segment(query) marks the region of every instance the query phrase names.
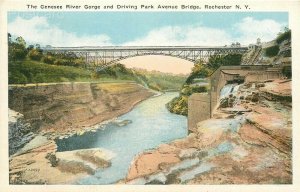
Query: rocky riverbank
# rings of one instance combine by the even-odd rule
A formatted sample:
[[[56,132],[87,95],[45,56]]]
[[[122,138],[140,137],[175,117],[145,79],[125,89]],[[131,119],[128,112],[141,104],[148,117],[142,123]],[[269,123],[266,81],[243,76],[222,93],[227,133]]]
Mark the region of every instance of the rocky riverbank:
[[[182,139],[176,140],[168,144],[162,144],[158,148],[139,154],[133,161],[124,183],[133,184],[275,184],[283,183],[288,184],[292,183],[292,145],[291,80],[276,80],[271,81],[240,85],[237,92],[233,93],[222,99],[220,106],[214,113],[213,118],[198,123],[196,128],[186,138]]]
[[[156,94],[135,83],[67,83],[65,84],[52,84],[17,86],[10,86],[9,99],[10,97],[9,106],[11,108],[9,117],[10,149],[9,171],[11,184],[61,184],[72,183],[76,180],[85,176],[94,174],[96,169],[110,167],[110,160],[115,156],[112,152],[100,148],[61,152],[57,152],[57,146],[53,139],[66,137],[76,134],[80,135],[87,131],[91,131],[101,128],[100,123],[105,123],[105,121],[115,118],[129,111],[138,103]]]
[[[140,85],[132,82],[128,82],[124,83],[72,83],[29,85],[23,86],[9,86],[9,108],[24,115],[24,119],[29,123],[30,123],[33,131],[48,135],[48,137],[55,137],[65,135],[80,133],[85,130],[101,122],[112,119],[131,110],[136,104],[154,95],[154,93]]]
[[[44,136],[40,136],[38,135],[20,150],[15,154],[11,156],[9,164],[10,168],[10,184],[61,184],[72,183],[78,179],[85,176],[94,174],[96,169],[110,167],[110,160],[114,157],[113,153],[104,149],[87,149],[62,152],[56,152],[57,147],[54,141],[48,139]]]

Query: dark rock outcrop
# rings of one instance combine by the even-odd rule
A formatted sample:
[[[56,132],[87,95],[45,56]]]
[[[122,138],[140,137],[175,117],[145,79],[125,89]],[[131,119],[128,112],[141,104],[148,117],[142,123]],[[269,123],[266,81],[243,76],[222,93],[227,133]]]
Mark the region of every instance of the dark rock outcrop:
[[[9,132],[9,155],[11,155],[21,148],[27,143],[34,137],[34,133],[31,132],[31,127],[29,123],[26,123],[26,122],[23,115],[10,109],[9,110],[9,120],[8,124]]]

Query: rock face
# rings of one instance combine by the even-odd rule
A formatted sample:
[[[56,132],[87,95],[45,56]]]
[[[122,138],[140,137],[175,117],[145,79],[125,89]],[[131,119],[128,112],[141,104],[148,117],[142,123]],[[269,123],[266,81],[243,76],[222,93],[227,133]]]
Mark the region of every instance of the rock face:
[[[258,85],[242,85],[236,93],[229,98],[234,99],[230,105],[224,105],[215,111],[212,119],[206,120],[198,123],[196,129],[184,139],[176,140],[168,144],[161,145],[156,149],[139,154],[133,161],[128,173],[125,183],[134,184],[276,184],[283,183],[288,184],[292,183],[292,138],[291,107],[287,100],[284,102],[278,102],[278,96],[283,94],[288,97],[291,84],[282,80],[275,80]],[[264,93],[269,91],[272,86],[272,99],[266,99]],[[279,87],[283,84],[285,88]]]
[[[85,172],[89,174],[94,174],[97,169],[109,167],[111,165],[110,161],[115,155],[111,152],[104,149],[95,148],[91,149],[87,149],[70,151],[61,152],[58,152],[55,154],[57,159],[57,168],[63,172],[70,172],[75,174],[78,173]]]
[[[67,184],[74,183],[76,180],[88,175],[94,174],[97,169],[102,168],[110,167],[110,161],[114,156],[113,152],[103,149],[85,149],[73,151],[60,152],[56,152],[57,147],[54,141],[50,140],[43,136],[37,136],[15,154],[11,156],[9,164],[10,171],[9,174],[11,184]]]
[[[269,100],[273,100],[283,102],[287,104],[291,104],[292,100],[291,81],[292,80],[276,80],[265,84],[267,85],[265,86],[260,88],[260,90],[265,98]]]
[[[34,136],[35,135],[31,132],[31,128],[30,124],[25,122],[24,117],[23,115],[10,109],[9,110],[9,120],[8,124],[9,132],[9,155],[11,155],[15,153],[16,151],[22,147],[31,140]]]
[[[109,119],[111,119],[127,112],[137,103],[155,94],[135,83],[64,83],[60,84],[47,84],[39,85],[17,86],[9,86],[9,107],[14,110],[24,114],[24,119],[32,125],[32,129],[44,132],[50,132],[58,134],[80,131],[88,127]]]
[[[56,144],[53,139],[57,137],[63,137],[72,134],[81,134],[87,131],[91,130],[91,126],[116,117],[129,111],[139,102],[155,94],[143,87],[135,83],[72,83],[13,86],[9,86],[9,107],[14,110],[9,111],[9,148],[10,152],[9,171],[10,184],[68,184],[73,183],[82,177],[94,174],[97,169],[109,167],[114,154],[104,149],[86,149],[74,151],[56,152],[57,148]],[[120,127],[131,122],[128,120],[123,122],[119,122]]]

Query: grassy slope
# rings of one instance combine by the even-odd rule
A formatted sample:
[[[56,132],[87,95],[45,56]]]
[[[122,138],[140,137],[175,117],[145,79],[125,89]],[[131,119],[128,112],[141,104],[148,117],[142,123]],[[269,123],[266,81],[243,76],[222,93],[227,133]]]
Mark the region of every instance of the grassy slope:
[[[160,91],[177,90],[179,91],[184,83],[187,77],[184,75],[178,75],[162,73],[157,71],[148,71],[135,69],[136,73],[141,77],[145,77],[142,79],[144,79],[150,88],[155,89]]]
[[[9,62],[9,83],[12,84],[39,83],[66,82],[80,82],[91,81],[95,82],[104,81],[135,81],[143,85],[147,84],[151,88],[159,91],[170,90],[179,90],[185,80],[186,76],[179,76],[157,72],[135,71],[128,69],[121,65],[115,65],[97,74],[93,71],[86,70],[86,69],[68,66],[62,66],[46,64],[42,62],[33,61],[28,58],[22,61]]]
[[[84,69],[66,66],[60,66],[45,64],[41,62],[34,61],[27,59],[23,61],[9,62],[9,83],[15,83],[13,84],[24,83],[43,83],[56,82],[73,81],[77,81],[91,79],[91,72]]]

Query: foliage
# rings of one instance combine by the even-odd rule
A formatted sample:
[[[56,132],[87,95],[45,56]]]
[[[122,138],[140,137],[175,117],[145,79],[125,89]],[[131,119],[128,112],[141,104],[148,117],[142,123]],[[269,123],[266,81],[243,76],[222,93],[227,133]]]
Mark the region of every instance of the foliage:
[[[207,64],[209,68],[214,70],[220,67],[221,65],[226,66],[236,66],[241,64],[242,54],[227,54],[225,55],[214,55],[209,58],[208,64]]]
[[[48,65],[44,63],[30,60],[26,59],[22,61],[9,61],[9,71],[8,75],[10,84],[31,83],[45,83],[52,82],[75,81],[80,81],[84,79],[90,79],[91,81],[91,76],[90,71],[83,69],[73,67],[63,66]]]
[[[11,40],[11,36],[12,35],[8,34],[8,56],[9,60],[21,60],[25,59],[25,58],[27,54],[26,44],[25,40],[21,37],[16,38],[15,41],[13,41]]]
[[[203,62],[199,62],[197,63],[196,63],[192,69],[192,72],[191,73],[186,80],[186,84],[191,84],[195,78],[205,78],[209,76],[213,71],[212,69],[204,65]]]
[[[287,50],[282,52],[281,51],[281,55],[283,55],[283,57],[291,57],[291,53],[292,55],[291,50]]]
[[[271,57],[276,56],[278,54],[279,50],[279,46],[277,45],[273,45],[275,46],[267,47],[265,50],[265,52],[266,56]]]
[[[51,56],[51,57],[53,61],[53,64],[56,65],[70,66],[79,67],[83,67],[85,63],[83,59],[84,58],[72,57],[71,58],[65,57],[58,57],[55,55]],[[47,57],[46,61],[50,56],[48,55],[49,56],[44,56]]]
[[[20,36],[16,38],[16,43],[20,45],[25,48],[26,46],[26,41]]]
[[[291,66],[286,66],[284,67],[283,67],[282,71],[283,75],[289,79],[293,78],[292,77],[292,73]]]
[[[55,60],[55,58],[51,55],[45,55],[42,60],[44,63],[49,64],[54,64]]]
[[[186,96],[182,96],[182,95],[180,96],[175,98],[170,101],[167,105],[168,110],[173,113],[182,115],[187,116],[188,114],[188,97]]]
[[[8,75],[9,77],[9,84],[23,84],[28,83],[28,80],[26,76],[19,71],[9,71]]]
[[[28,54],[29,58],[36,61],[40,61],[43,56],[42,51],[38,49],[34,48],[35,49],[31,49]]]
[[[197,79],[204,79],[208,77],[217,69],[222,65],[228,66],[235,65],[240,65],[242,56],[242,54],[229,54],[225,55],[214,55],[210,57],[208,63],[206,64],[202,61],[201,60],[196,63],[192,69],[191,73],[186,80],[186,82],[182,87],[179,97],[175,98],[170,102],[167,105],[168,108],[170,112],[183,115],[187,115],[188,109],[188,105],[187,103],[188,97],[194,93],[198,93],[207,92],[207,87],[203,86],[198,86],[198,85],[194,83],[196,78]]]
[[[149,87],[150,88],[159,91],[176,90],[180,90],[180,89],[184,83],[186,78],[186,75],[177,75],[159,72],[160,71],[149,71],[137,69],[134,69],[134,70],[136,74],[139,78],[137,79],[144,81]]]
[[[102,70],[97,72],[97,77],[109,77],[107,76],[117,79],[128,79],[128,76],[133,76],[133,74],[131,70],[127,69],[124,65],[120,64],[117,64],[110,66]]]
[[[189,96],[193,94],[194,93],[198,93],[207,92],[207,87],[203,86],[198,86],[184,85],[180,92],[181,95]]]
[[[286,29],[284,33],[279,34],[277,38],[276,37],[276,42],[279,44],[283,42],[285,40],[290,40],[291,38],[291,30],[290,29]]]
[[[200,86],[184,85],[180,93],[179,97],[177,97],[172,100],[166,105],[169,111],[173,113],[187,116],[188,114],[188,97],[194,93],[200,93],[207,92],[207,87]]]
[[[85,61],[83,57],[80,57],[73,53],[63,54],[65,53],[56,53],[56,54],[42,51],[39,44],[33,45],[29,45],[26,50],[26,42],[22,37],[18,37],[15,41],[10,40],[12,35],[8,34],[9,50],[9,83],[25,83],[48,82],[74,81],[83,78],[87,80],[108,80],[106,79],[115,80],[128,80],[135,81],[145,86],[159,91],[173,89],[179,90],[183,83],[184,83],[185,77],[181,76],[176,76],[168,74],[147,72],[139,73],[125,67],[124,65],[118,64],[108,67],[98,72],[93,72],[81,69],[77,69],[85,66]],[[19,60],[25,60],[20,63]],[[72,67],[78,67],[76,69]],[[42,62],[35,62],[40,61]]]

